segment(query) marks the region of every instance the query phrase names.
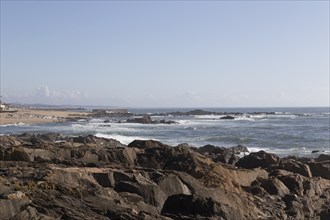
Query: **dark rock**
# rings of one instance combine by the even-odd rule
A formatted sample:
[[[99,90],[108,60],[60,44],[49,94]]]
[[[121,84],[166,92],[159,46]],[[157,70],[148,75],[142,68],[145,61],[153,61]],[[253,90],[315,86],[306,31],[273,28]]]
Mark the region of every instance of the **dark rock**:
[[[279,160],[279,157],[274,154],[267,153],[264,151],[260,151],[258,152],[253,152],[246,156],[245,156],[238,161],[235,165],[239,167],[246,168],[248,169],[260,167],[265,168],[278,164]]]
[[[98,125],[98,127],[110,127],[112,126],[107,124],[105,125]]]
[[[127,119],[127,123],[135,123],[148,124],[152,124],[152,120],[150,116],[151,115],[145,115],[141,118],[137,118]]]
[[[281,182],[281,181],[276,178],[272,177],[270,177],[270,178],[266,180],[262,180],[260,186],[266,190],[269,194],[273,195],[277,195],[281,197],[282,197],[290,193],[290,191],[286,186],[286,185]]]
[[[292,175],[288,174],[290,175],[283,175],[276,177],[278,178],[287,186],[290,191],[291,192],[299,195],[303,195],[304,194],[303,189],[303,185],[304,179],[300,176]]]
[[[329,220],[330,218],[330,208],[328,207],[326,208],[325,209],[321,211],[319,217],[320,215],[320,220]]]
[[[126,122],[128,123],[132,123],[149,124],[177,124],[177,122],[169,120],[168,121],[164,119],[160,120],[152,120],[151,116],[149,115],[144,115],[143,117],[139,118],[135,118],[127,119]]]
[[[162,143],[158,141],[150,140],[135,140],[126,146],[131,147],[142,149],[147,148],[165,148],[169,147],[169,146]]]
[[[216,162],[220,162],[233,165],[239,160],[239,157],[235,155],[238,154],[245,152],[249,152],[248,151],[247,147],[240,145],[232,147],[227,148],[215,146],[213,145],[205,145],[205,146],[198,148],[194,149],[198,152],[207,156],[211,158]]]
[[[205,146],[198,148],[197,151],[202,154],[206,153],[211,154],[211,153],[214,154],[224,154],[226,150],[225,149],[224,147],[220,147],[212,145],[205,145]]]
[[[231,120],[235,119],[235,117],[228,115],[227,116],[223,116],[219,118],[222,120]]]
[[[315,161],[317,162],[330,161],[330,155],[322,154],[321,153],[318,157],[318,159],[317,157]]]
[[[308,163],[308,165],[312,174],[312,176],[317,177],[321,177],[330,180],[330,160],[326,161],[325,161],[313,163]]]
[[[221,214],[221,205],[210,198],[202,198],[192,195],[188,195],[179,194],[171,196],[166,200],[166,201],[162,210],[162,214],[169,214],[189,216],[194,216],[198,215],[205,216],[212,216],[217,214]]]
[[[94,173],[92,174],[94,178],[98,183],[99,184],[103,187],[114,187],[114,186],[111,182],[111,181],[109,177],[109,173]]]
[[[279,168],[282,169],[296,173],[298,173],[304,176],[308,177],[312,177],[312,174],[308,165],[302,163],[298,161],[291,159],[282,159],[279,164]]]
[[[30,154],[23,148],[14,148],[12,152],[11,153],[10,160],[17,161],[33,162],[34,160],[34,156]]]

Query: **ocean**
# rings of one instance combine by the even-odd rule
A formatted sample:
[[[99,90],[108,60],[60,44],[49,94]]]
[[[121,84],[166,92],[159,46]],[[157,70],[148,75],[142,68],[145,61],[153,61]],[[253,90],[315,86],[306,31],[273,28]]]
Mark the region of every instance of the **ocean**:
[[[72,122],[32,125],[27,124],[5,125],[0,126],[0,134],[18,134],[26,132],[41,133],[56,132],[74,136],[91,134],[101,137],[115,139],[125,144],[127,144],[136,139],[150,139],[157,140],[169,145],[175,146],[182,143],[187,143],[195,147],[199,147],[209,144],[226,147],[241,145],[247,146],[250,152],[262,150],[284,156],[290,155],[305,156],[316,156],[322,153],[330,154],[330,111],[329,107],[323,107],[321,108],[203,108],[203,110],[215,112],[240,112],[240,115],[236,115],[234,120],[220,120],[221,116],[212,114],[208,115],[166,115],[152,116],[152,120],[172,120],[177,122],[177,124],[148,124],[116,123],[120,120],[126,120],[123,118],[97,118]],[[195,109],[152,109],[129,109],[130,112],[140,114],[150,114],[181,111],[186,112]],[[111,121],[105,124],[104,120]],[[319,151],[316,153],[312,153],[312,151]]]

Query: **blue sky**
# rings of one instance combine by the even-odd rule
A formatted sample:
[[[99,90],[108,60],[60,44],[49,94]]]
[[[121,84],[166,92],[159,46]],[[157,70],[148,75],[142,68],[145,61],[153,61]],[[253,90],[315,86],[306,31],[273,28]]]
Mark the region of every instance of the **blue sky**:
[[[263,107],[286,106],[329,106],[329,1],[178,1],[135,1],[69,1],[1,1],[1,93],[5,101],[11,102],[84,105],[88,104],[137,107]]]

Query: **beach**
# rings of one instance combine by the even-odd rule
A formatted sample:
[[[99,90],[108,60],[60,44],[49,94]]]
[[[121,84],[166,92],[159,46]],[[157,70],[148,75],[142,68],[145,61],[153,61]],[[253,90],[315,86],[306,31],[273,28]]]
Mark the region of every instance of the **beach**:
[[[78,118],[85,117],[90,113],[86,112],[81,112],[61,110],[45,109],[14,109],[18,111],[16,112],[4,112],[0,113],[0,125],[19,124],[23,123],[26,124],[31,124],[50,123],[61,122],[65,121],[69,119],[73,119]]]

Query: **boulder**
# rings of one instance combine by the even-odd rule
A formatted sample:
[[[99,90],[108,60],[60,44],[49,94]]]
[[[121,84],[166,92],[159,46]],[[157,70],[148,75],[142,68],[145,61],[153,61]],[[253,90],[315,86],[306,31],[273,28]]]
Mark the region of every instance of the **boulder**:
[[[199,153],[203,154],[207,153],[208,154],[224,154],[226,150],[225,149],[224,147],[220,147],[212,145],[205,145],[201,147],[196,149]]]
[[[24,148],[20,147],[16,148],[14,148],[11,153],[8,159],[9,160],[18,161],[33,162],[34,160],[34,155],[29,154]]]
[[[223,212],[222,209],[221,205],[210,198],[204,198],[193,195],[176,194],[178,195],[169,196],[165,203],[162,210],[162,214],[172,216],[170,215],[183,216],[194,216],[198,215],[202,216],[206,216],[208,217],[217,215],[218,216],[225,217]]]
[[[312,175],[312,176],[317,177],[321,177],[330,180],[330,160],[325,161],[313,163],[308,163],[308,165],[311,171]]]
[[[169,146],[158,141],[152,140],[134,140],[134,141],[127,145],[127,147],[132,147],[141,149],[148,148],[165,148],[169,147]]]
[[[279,164],[279,168],[282,169],[296,173],[298,173],[304,176],[308,177],[312,177],[312,174],[308,165],[302,163],[296,160],[290,159],[282,159]]]
[[[239,157],[235,155],[247,152],[248,152],[248,150],[246,146],[240,145],[232,147],[227,148],[215,146],[213,145],[205,145],[205,146],[198,148],[194,149],[198,152],[212,159],[216,162],[220,162],[233,165],[239,160]]]
[[[274,154],[268,153],[267,153],[264,151],[261,151],[257,152],[253,152],[246,156],[245,156],[238,161],[235,165],[239,167],[244,168],[250,169],[259,167],[266,168],[267,168],[273,165],[277,165],[279,161],[279,157]]]
[[[261,182],[260,186],[266,190],[269,194],[273,195],[277,195],[281,197],[283,197],[288,194],[290,193],[290,191],[283,182],[274,177],[270,177],[270,178],[265,180],[261,180]]]
[[[322,154],[321,153],[318,157],[318,159],[317,157],[315,161],[317,162],[330,161],[330,155]]]

